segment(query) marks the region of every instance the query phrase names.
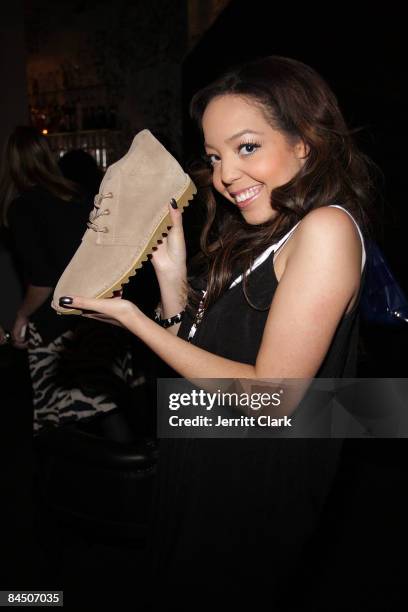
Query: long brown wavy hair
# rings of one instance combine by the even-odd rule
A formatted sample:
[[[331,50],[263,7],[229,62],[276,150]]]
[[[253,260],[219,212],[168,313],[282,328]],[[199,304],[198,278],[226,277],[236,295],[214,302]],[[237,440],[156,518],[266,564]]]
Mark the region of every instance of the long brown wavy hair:
[[[334,94],[323,78],[311,67],[294,59],[277,56],[260,58],[231,69],[212,83],[195,93],[190,103],[190,115],[203,137],[202,118],[207,106],[215,97],[230,94],[239,95],[257,105],[273,128],[281,132],[290,143],[301,140],[310,148],[304,165],[289,182],[274,189],[271,195],[271,207],[278,213],[272,220],[256,225],[246,223],[240,212],[217,193],[212,186],[212,168],[204,155],[188,164],[188,171],[198,187],[197,197],[205,203],[207,210],[205,223],[200,238],[200,251],[190,262],[189,281],[187,289],[188,307],[196,306],[202,295],[190,282],[198,275],[207,279],[204,307],[208,308],[226,290],[234,275],[248,269],[256,257],[269,246],[278,240],[311,210],[336,203],[344,207],[353,215],[364,235],[369,236],[372,232],[372,221],[377,191],[377,179],[383,180],[382,172],[375,163],[358,148],[352,135],[363,128],[350,130],[347,126]],[[243,289],[246,300],[254,309],[265,310],[254,305],[248,295],[247,278],[244,274]]]
[[[47,139],[34,128],[30,126],[17,126],[8,139],[3,155],[0,183],[0,224],[7,225],[7,209],[13,198],[35,186],[41,187],[56,197],[68,202],[79,197],[79,188],[74,183],[63,176],[56,160],[48,144]]]

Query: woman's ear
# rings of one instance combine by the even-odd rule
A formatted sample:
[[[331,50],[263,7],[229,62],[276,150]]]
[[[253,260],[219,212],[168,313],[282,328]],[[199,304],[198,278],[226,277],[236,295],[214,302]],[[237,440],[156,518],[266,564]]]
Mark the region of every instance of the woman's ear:
[[[295,146],[295,152],[298,159],[306,159],[309,154],[310,150],[310,147],[302,140],[300,140]]]

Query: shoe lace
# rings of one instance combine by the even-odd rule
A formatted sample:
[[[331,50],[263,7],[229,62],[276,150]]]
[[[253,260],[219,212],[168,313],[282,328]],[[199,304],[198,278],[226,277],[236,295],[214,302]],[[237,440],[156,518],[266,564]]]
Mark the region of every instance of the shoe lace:
[[[106,209],[101,210],[101,206],[103,199],[108,198],[113,198],[112,191],[105,194],[101,193],[96,194],[94,200],[94,207],[89,216],[89,219],[87,223],[87,227],[93,230],[93,231],[107,233],[109,229],[106,227],[101,227],[95,222],[99,217],[110,214],[110,210],[106,208]]]

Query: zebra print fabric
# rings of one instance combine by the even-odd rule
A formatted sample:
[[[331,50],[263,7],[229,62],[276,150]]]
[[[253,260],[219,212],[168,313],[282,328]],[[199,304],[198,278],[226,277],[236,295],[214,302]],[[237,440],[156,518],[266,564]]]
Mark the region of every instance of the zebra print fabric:
[[[34,323],[29,322],[28,359],[33,392],[34,417],[33,424],[34,434],[75,421],[92,418],[102,413],[107,413],[118,408],[131,389],[145,382],[142,371],[135,375],[130,347],[124,336],[120,335],[123,330],[118,330],[99,324],[88,323],[80,325],[78,329],[66,331],[47,345]]]

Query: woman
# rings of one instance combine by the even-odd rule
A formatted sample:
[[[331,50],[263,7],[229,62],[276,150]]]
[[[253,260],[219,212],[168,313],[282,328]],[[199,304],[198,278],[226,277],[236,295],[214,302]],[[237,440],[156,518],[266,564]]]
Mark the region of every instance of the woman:
[[[115,333],[113,338],[109,329],[102,330],[92,322],[78,322],[69,317],[58,317],[50,307],[50,299],[58,278],[69,262],[81,240],[91,207],[87,199],[82,196],[76,184],[63,177],[46,139],[33,128],[22,126],[16,128],[8,139],[3,167],[2,196],[2,218],[11,235],[16,260],[25,289],[23,300],[17,312],[12,331],[12,343],[18,349],[28,349],[29,364],[33,393],[35,434],[78,420],[84,421],[99,415],[117,414],[119,400],[131,379],[131,356],[125,339]],[[116,353],[111,349],[111,343],[118,346]],[[128,440],[130,432],[126,430],[124,439]]]
[[[124,326],[143,341],[182,377],[189,379],[302,379],[355,376],[358,330],[358,313],[365,259],[363,234],[367,232],[372,188],[368,160],[356,149],[335,97],[326,83],[312,68],[292,59],[273,56],[250,62],[224,75],[194,95],[189,112],[202,132],[207,167],[197,170],[195,178],[207,206],[207,220],[201,236],[201,252],[193,263],[187,283],[186,255],[180,212],[169,206],[173,227],[154,252],[152,259],[161,290],[161,318],[173,318],[175,324],[165,329],[141,313],[137,306],[121,299],[93,300],[71,295],[60,303],[97,312],[88,316]],[[251,600],[267,592],[270,604],[283,594],[316,527],[335,474],[342,441],[331,439],[190,439],[162,439],[154,535],[155,565],[167,596],[174,590],[176,602],[188,586],[201,586],[200,594],[222,594],[238,602],[246,594]]]

